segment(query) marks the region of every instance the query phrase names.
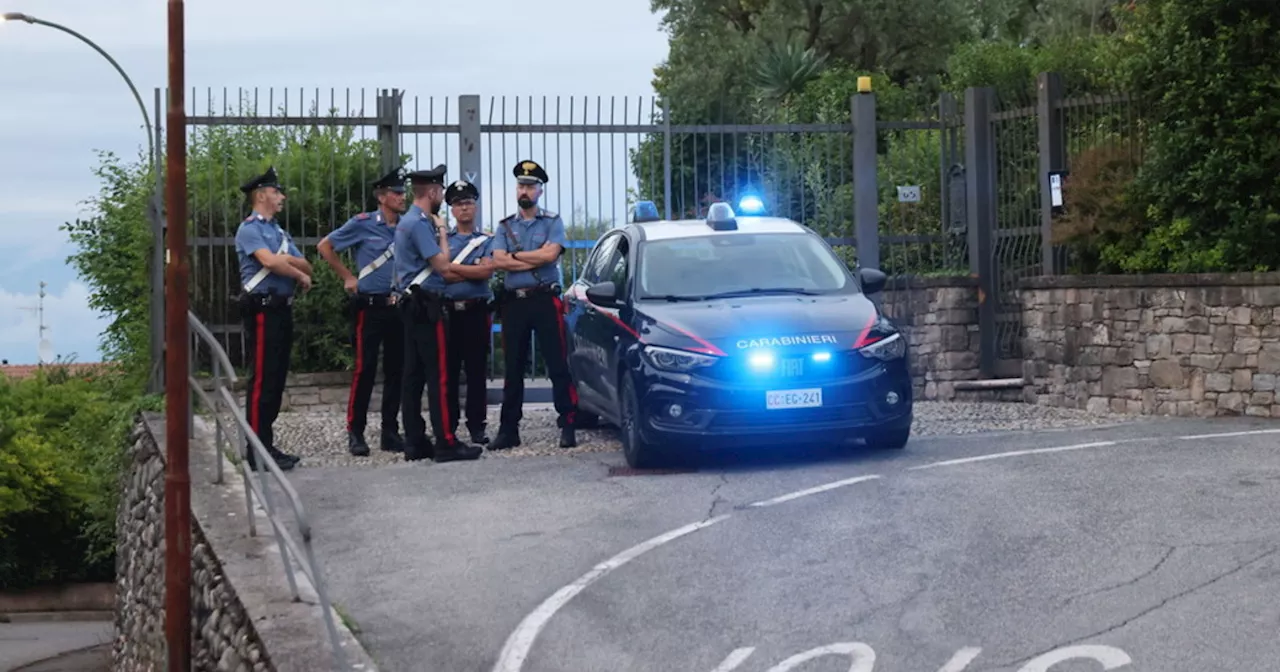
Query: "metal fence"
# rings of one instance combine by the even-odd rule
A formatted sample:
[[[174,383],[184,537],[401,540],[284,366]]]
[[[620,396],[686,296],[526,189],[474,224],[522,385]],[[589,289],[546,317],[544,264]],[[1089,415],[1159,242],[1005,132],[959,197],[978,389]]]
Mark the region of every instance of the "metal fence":
[[[772,213],[799,221],[823,234],[847,263],[883,268],[893,280],[915,276],[969,273],[979,277],[986,298],[980,309],[983,368],[987,375],[1020,375],[1020,315],[1012,292],[1021,277],[1059,272],[1070,262],[1062,247],[1053,245],[1053,212],[1047,187],[1048,171],[1066,170],[1069,157],[1085,156],[1096,144],[1085,131],[1105,125],[1113,135],[1134,136],[1115,113],[1096,118],[1093,100],[1062,100],[1060,78],[1044,73],[1037,101],[996,101],[992,89],[968,89],[962,102],[946,94],[915,119],[879,119],[874,95],[854,95],[848,120],[819,124],[674,124],[670,110],[645,97],[419,97],[399,91],[242,90],[192,91],[188,164],[192,205],[192,307],[239,365],[245,344],[233,298],[240,289],[233,235],[247,211],[237,185],[273,164],[290,192],[280,221],[316,266],[316,289],[295,304],[299,324],[294,369],[339,369],[350,364],[347,326],[341,317],[342,285],[314,252],[316,242],[355,213],[375,207],[369,183],[398,164],[414,169],[446,164],[449,179],[467,178],[481,189],[478,218],[484,229],[515,209],[512,165],[528,157],[539,161],[551,174],[542,205],[563,215],[571,243],[562,263],[564,281],[571,282],[600,234],[626,221],[636,199],[654,200],[667,217],[697,217],[714,201],[760,195]],[[903,303],[904,293],[885,308],[897,320],[912,324],[924,307]],[[494,335],[491,375],[501,376],[501,340]],[[534,347],[533,376],[542,370]]]

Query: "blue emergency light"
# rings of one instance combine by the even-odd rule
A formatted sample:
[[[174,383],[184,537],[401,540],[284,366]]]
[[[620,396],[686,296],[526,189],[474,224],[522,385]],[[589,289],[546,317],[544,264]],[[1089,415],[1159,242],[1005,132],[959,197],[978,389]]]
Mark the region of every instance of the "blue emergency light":
[[[739,203],[739,212],[748,215],[758,215],[764,212],[764,203],[758,196],[750,195],[742,198]]]
[[[737,230],[737,224],[734,212],[730,205],[724,202],[716,202],[709,207],[707,217],[707,223],[713,229],[718,231]]]
[[[651,201],[637,201],[634,208],[633,222],[638,223],[659,221],[660,217],[655,203]]]

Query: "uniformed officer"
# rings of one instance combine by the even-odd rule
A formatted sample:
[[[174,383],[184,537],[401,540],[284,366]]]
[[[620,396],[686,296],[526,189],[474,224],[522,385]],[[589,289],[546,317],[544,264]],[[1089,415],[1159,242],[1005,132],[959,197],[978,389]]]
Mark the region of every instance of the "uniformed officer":
[[[505,371],[504,391],[499,430],[489,449],[498,450],[520,445],[518,426],[522,416],[524,377],[531,334],[535,334],[553,386],[554,403],[561,432],[560,447],[576,446],[574,423],[578,399],[568,368],[562,292],[560,258],[567,244],[564,223],[558,214],[538,207],[537,203],[549,178],[545,170],[531,159],[516,164],[512,170],[517,182],[516,194],[519,210],[500,221],[494,232],[492,248],[495,268],[505,271],[501,312]]]
[[[445,396],[448,387],[447,318],[444,307],[445,274],[454,269],[446,250],[448,246],[448,232],[438,213],[443,200],[445,165],[440,165],[429,171],[418,171],[408,174],[414,202],[396,228],[395,272],[405,330],[405,366],[402,408],[406,442],[405,460],[433,459],[438,462],[479,458],[482,452],[481,447],[463,444],[455,435],[453,416]],[[422,395],[424,384],[429,398],[429,413],[435,440],[428,439],[421,414]]]
[[[459,375],[465,371],[467,390],[465,405],[466,423],[473,443],[484,445],[490,441],[485,434],[487,414],[487,369],[492,323],[490,304],[493,297],[489,282],[494,270],[490,251],[491,237],[477,230],[476,204],[479,194],[474,184],[460,180],[452,183],[445,192],[445,199],[457,224],[449,234],[447,251],[459,268],[444,274],[446,307],[449,317],[448,346],[448,378],[447,403],[456,427],[461,413],[459,401]]]
[[[280,409],[289,365],[294,331],[292,305],[296,286],[301,285],[304,292],[311,288],[312,267],[276,220],[286,198],[274,167],[240,186],[253,210],[238,228],[235,239],[243,290],[240,301],[246,336],[249,377],[247,382],[246,413],[249,425],[281,469],[290,470],[300,459],[281,451],[274,445],[273,424]],[[246,458],[251,468],[257,468],[256,451],[246,445]]]
[[[381,449],[391,452],[404,452],[404,443],[398,432],[402,384],[404,345],[404,328],[395,301],[392,263],[396,225],[405,208],[405,171],[398,167],[372,184],[379,206],[377,210],[357,214],[319,242],[318,252],[341,278],[350,297],[348,313],[352,320],[351,340],[355,361],[346,417],[349,450],[352,455],[365,456],[370,452],[364,436],[368,409],[378,367],[377,359],[381,347],[384,379],[381,407]],[[353,246],[358,277],[350,272],[336,254]]]

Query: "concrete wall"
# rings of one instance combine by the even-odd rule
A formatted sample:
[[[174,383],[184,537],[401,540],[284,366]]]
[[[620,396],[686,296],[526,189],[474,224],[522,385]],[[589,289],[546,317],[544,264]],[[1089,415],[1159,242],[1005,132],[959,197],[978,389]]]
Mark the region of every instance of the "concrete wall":
[[[330,645],[314,591],[304,575],[297,572],[301,601],[293,601],[269,523],[259,507],[255,512],[257,536],[249,535],[243,481],[231,463],[223,459],[224,483],[214,483],[218,456],[212,444],[208,427],[198,418],[190,447],[192,526],[192,577],[193,671],[250,672],[333,669]],[[166,669],[165,609],[164,418],[148,413],[135,432],[122,481],[117,523],[118,552],[113,670],[147,672]],[[338,626],[353,669],[375,672],[373,662],[339,619]]]
[[[1024,324],[1024,375],[1029,381],[1027,400],[1041,404],[1136,413],[1185,416],[1243,415],[1280,418],[1280,405],[1276,399],[1277,376],[1280,372],[1280,273],[1257,274],[1156,275],[1140,276],[1069,276],[1033,279],[1021,288]]]

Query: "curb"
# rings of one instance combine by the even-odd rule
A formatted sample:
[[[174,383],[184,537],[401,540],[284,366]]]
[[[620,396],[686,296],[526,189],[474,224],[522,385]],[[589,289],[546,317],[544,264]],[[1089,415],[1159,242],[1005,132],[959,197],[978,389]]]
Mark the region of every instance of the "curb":
[[[69,622],[86,622],[93,621],[110,622],[114,620],[114,612],[102,610],[70,610],[66,611],[16,612],[5,613],[0,611],[0,623]]]

